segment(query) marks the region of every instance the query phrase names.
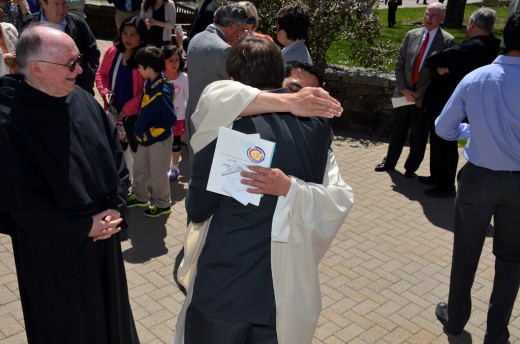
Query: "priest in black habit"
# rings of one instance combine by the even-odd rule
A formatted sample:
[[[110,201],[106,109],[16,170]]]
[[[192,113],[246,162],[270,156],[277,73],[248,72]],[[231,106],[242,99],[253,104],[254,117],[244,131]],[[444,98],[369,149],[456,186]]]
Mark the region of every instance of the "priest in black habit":
[[[75,84],[76,76],[81,73],[79,49],[68,35],[52,27],[39,25],[26,29],[19,38],[16,50],[17,60],[21,74],[9,75],[0,78],[0,232],[11,235],[28,343],[131,344],[139,342],[130,306],[119,235],[123,220],[121,216],[126,200],[128,175],[116,131],[95,99]]]

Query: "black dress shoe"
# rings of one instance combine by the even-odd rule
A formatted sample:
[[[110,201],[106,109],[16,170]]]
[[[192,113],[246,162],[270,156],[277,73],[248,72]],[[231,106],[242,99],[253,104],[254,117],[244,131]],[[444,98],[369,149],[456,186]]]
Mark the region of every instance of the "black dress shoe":
[[[448,306],[445,302],[441,302],[436,305],[435,312],[435,314],[437,318],[441,323],[444,327],[444,330],[448,333],[452,335],[459,335],[462,333],[462,329],[460,330],[453,330],[449,328],[448,319]]]
[[[392,167],[386,164],[386,162],[381,162],[383,163],[379,164],[375,167],[375,171],[378,172],[388,171],[396,169],[394,168],[396,167]]]
[[[431,189],[425,190],[425,194],[430,197],[437,198],[452,198],[456,196],[456,191],[453,189],[447,189],[436,187]]]
[[[404,173],[404,177],[407,178],[409,178],[410,179],[415,177],[417,175],[413,172],[411,171],[407,171]]]
[[[419,182],[426,185],[435,185],[434,180],[433,182],[433,177],[429,176],[421,176],[417,177],[418,182]]]

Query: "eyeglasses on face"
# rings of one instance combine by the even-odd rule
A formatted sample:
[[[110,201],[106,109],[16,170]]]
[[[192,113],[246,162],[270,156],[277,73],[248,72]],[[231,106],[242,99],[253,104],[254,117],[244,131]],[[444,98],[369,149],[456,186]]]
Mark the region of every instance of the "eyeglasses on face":
[[[74,72],[75,69],[78,64],[81,64],[83,57],[81,53],[76,60],[72,60],[70,63],[66,64],[57,63],[43,60],[36,60],[36,62],[45,63],[63,66],[68,67],[68,68],[70,72]]]
[[[249,25],[253,25],[255,23],[255,19],[253,18],[247,18],[245,22],[245,23]]]

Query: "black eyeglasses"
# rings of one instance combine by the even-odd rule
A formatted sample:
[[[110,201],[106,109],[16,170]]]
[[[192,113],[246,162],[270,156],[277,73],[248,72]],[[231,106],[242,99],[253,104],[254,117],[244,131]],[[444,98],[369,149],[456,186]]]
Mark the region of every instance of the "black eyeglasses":
[[[255,23],[255,19],[253,18],[247,18],[245,22],[247,23],[245,24],[252,25]]]
[[[74,72],[75,69],[78,64],[81,64],[83,57],[81,53],[76,60],[74,60],[67,64],[64,64],[47,61],[41,60],[36,60],[36,62],[45,63],[63,66],[68,67],[68,68],[70,72]]]

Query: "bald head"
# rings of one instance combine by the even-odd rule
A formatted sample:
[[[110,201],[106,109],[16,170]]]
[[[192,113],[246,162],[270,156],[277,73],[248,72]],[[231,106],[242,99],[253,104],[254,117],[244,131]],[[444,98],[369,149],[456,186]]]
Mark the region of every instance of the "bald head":
[[[66,95],[74,89],[76,77],[82,70],[78,63],[74,63],[79,58],[79,51],[71,37],[63,32],[49,25],[35,25],[29,27],[20,35],[16,49],[17,62],[21,73],[25,75],[25,80],[34,87],[52,96],[61,97]]]
[[[64,40],[74,43],[68,35],[57,29],[52,25],[41,25],[36,25],[30,26],[25,30],[23,31],[18,40],[16,48],[16,52],[18,67],[22,74],[26,74],[27,70],[27,65],[29,61],[36,58],[41,54],[43,49],[58,49],[56,42],[59,44]]]
[[[440,2],[436,2],[429,5],[428,6],[424,14],[424,18],[423,22],[426,29],[429,31],[433,30],[440,26],[444,19],[446,14],[446,6]]]

